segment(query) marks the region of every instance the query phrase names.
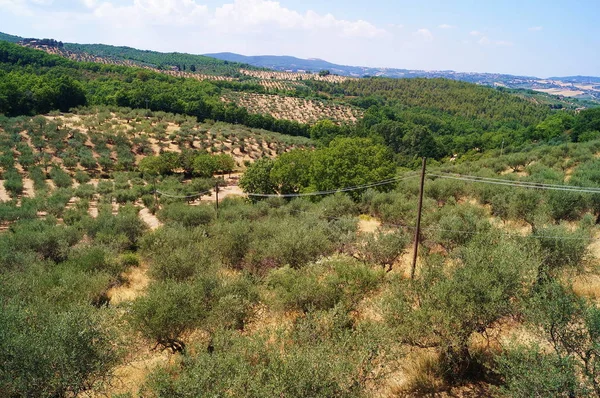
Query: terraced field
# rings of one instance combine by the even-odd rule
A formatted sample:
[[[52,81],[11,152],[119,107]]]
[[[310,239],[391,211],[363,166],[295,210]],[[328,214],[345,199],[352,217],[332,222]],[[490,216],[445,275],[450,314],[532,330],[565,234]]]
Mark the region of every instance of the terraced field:
[[[354,123],[362,116],[363,112],[361,109],[342,104],[337,104],[333,102],[313,100],[293,97],[287,97],[276,95],[270,95],[251,93],[229,93],[221,99],[224,101],[235,103],[245,108],[251,113],[270,115],[277,119],[284,119],[307,124],[312,124],[320,120],[327,119],[331,120],[339,124],[348,123]]]
[[[320,76],[319,74],[286,72],[268,71],[256,71],[241,69],[240,72],[245,75],[254,77],[258,79],[267,80],[297,81],[311,80],[322,81],[332,83],[340,83],[351,80],[357,80],[359,79],[343,76],[332,75]]]
[[[137,170],[140,161],[146,157],[168,152],[179,153],[185,152],[230,155],[235,161],[235,171],[245,170],[246,165],[262,157],[273,157],[297,147],[305,148],[312,145],[309,139],[282,135],[266,131],[221,123],[199,124],[192,118],[160,112],[136,111],[125,109],[88,108],[77,110],[76,114],[55,114],[14,120],[0,128],[0,204],[7,215],[0,223],[1,229],[7,229],[11,223],[28,212],[44,218],[50,215],[66,222],[71,218],[80,217],[86,213],[95,218],[103,210],[116,214],[123,205],[132,204],[141,209],[140,216],[151,228],[159,225],[157,220],[147,209],[154,201],[152,194],[155,188],[168,195],[160,200],[164,202],[183,201],[194,205],[209,197],[210,193],[187,199],[183,197],[214,187],[208,180],[171,177],[154,181],[144,180]],[[235,186],[239,173],[221,176],[230,187],[224,186],[221,198],[229,194],[240,194]]]

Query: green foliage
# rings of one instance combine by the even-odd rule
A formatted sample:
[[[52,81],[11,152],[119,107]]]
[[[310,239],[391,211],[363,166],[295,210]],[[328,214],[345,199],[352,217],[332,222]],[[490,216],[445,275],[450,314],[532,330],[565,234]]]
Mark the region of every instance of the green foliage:
[[[544,353],[540,348],[517,346],[503,353],[497,360],[497,370],[504,379],[504,383],[499,389],[500,393],[505,397],[522,398],[535,396],[570,397],[583,393],[579,388],[573,360],[567,357],[562,358],[556,355]]]
[[[392,160],[391,153],[388,149],[381,145],[374,144],[371,140],[356,138],[337,138],[327,147],[314,153],[311,169],[312,183],[317,190],[331,190],[367,184],[392,178],[396,169]]]
[[[420,345],[438,345],[441,351],[445,377],[451,380],[459,380],[477,371],[475,362],[468,343],[470,336],[475,333],[482,333],[496,321],[505,316],[515,313],[516,306],[526,293],[524,287],[532,284],[535,276],[535,268],[537,261],[527,249],[516,242],[489,233],[477,237],[460,251],[459,258],[461,265],[449,274],[442,272],[438,265],[432,264],[423,270],[418,283],[412,287],[405,285],[398,285],[388,305],[388,321],[399,328],[397,334],[406,343]]]
[[[274,186],[276,191],[282,194],[296,193],[300,192],[302,188],[309,186],[311,181],[310,176],[310,169],[312,161],[312,151],[300,150],[297,149],[290,152],[284,153],[278,157],[270,171],[270,179]]]
[[[90,389],[94,382],[104,379],[120,357],[111,342],[111,336],[98,320],[98,316],[88,307],[80,307],[64,312],[57,312],[52,309],[42,306],[26,308],[13,304],[3,306],[0,316],[0,360],[3,365],[0,374],[0,390],[6,396],[61,396],[76,395]]]
[[[554,276],[562,269],[569,267],[577,269],[581,269],[583,266],[582,262],[587,252],[587,248],[590,241],[589,231],[584,229],[579,229],[575,231],[571,232],[567,226],[561,225],[556,226],[548,226],[537,229],[533,236],[538,239],[543,261],[542,269],[540,267],[540,277]]]
[[[213,396],[229,395],[251,397],[281,396],[290,397],[359,397],[367,394],[367,380],[377,379],[377,376],[371,376],[374,366],[372,359],[384,350],[379,338],[365,331],[351,332],[336,323],[338,316],[326,314],[333,321],[320,324],[318,319],[310,318],[300,324],[291,332],[284,335],[273,344],[268,335],[242,336],[229,333],[219,333],[213,338],[214,352],[200,352],[193,357],[185,358],[180,368],[171,367],[158,370],[151,375],[147,387],[158,397]],[[304,341],[303,335],[312,336]],[[177,373],[180,377],[172,377]]]
[[[213,279],[206,279],[193,283],[180,283],[172,281],[166,281],[152,284],[147,294],[134,302],[131,315],[131,321],[142,333],[146,337],[154,341],[165,348],[175,351],[182,351],[186,348],[182,338],[184,333],[188,332],[200,321],[206,317],[210,308],[206,307],[216,287],[217,281]]]
[[[578,371],[582,385],[580,389],[591,391],[596,395],[600,395],[600,332],[600,310],[578,297],[570,290],[551,280],[538,286],[530,300],[526,315],[531,325],[540,332],[552,348],[555,361],[575,367]],[[568,372],[566,377],[573,378]],[[573,392],[579,388],[573,387]]]
[[[353,259],[335,259],[322,263],[309,265],[298,270],[286,267],[273,271],[269,274],[267,283],[275,292],[280,305],[286,310],[294,310],[306,312],[331,309],[340,304],[350,308],[356,305],[363,296],[376,288],[381,280],[382,273]]]
[[[394,231],[380,231],[377,233],[371,233],[366,236],[359,247],[362,256],[368,263],[379,265],[383,267],[387,267],[388,272],[391,271],[394,264],[399,257],[404,253],[411,238],[408,234],[401,230]]]
[[[209,224],[215,219],[216,213],[213,207],[208,205],[195,206],[191,206],[181,203],[171,203],[173,204],[166,205],[158,212],[158,216],[162,221],[169,222],[175,222],[179,223],[185,227],[195,227]]]
[[[275,184],[271,181],[271,172],[274,166],[274,161],[268,158],[261,158],[250,165],[239,181],[239,185],[246,193],[267,194],[275,194]]]

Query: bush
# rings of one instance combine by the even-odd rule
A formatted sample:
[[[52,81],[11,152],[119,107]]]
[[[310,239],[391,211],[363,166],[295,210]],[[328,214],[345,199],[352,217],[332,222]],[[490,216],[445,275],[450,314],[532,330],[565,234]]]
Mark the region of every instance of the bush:
[[[54,183],[58,188],[70,188],[72,185],[72,180],[70,176],[58,166],[54,166],[50,172],[50,177]]]
[[[83,184],[88,183],[91,179],[87,172],[81,170],[77,170],[74,176],[75,180],[80,184]]]
[[[207,316],[209,309],[204,306],[204,300],[216,287],[216,281],[208,281],[204,284],[179,283],[172,281],[166,281],[151,284],[147,294],[134,302],[131,314],[131,320],[134,326],[140,330],[144,336],[161,346],[170,349],[174,352],[185,350],[184,334],[194,328],[200,320]]]
[[[269,274],[267,284],[276,292],[275,297],[281,307],[286,310],[295,310],[305,312],[331,309],[340,303],[347,308],[354,307],[366,293],[376,288],[381,280],[382,274],[355,260],[349,259],[342,260],[330,260],[324,264],[312,264],[298,270],[286,267],[273,271]]]
[[[504,352],[497,359],[497,370],[503,379],[504,385],[498,389],[503,396],[519,398],[524,397],[567,397],[579,396],[582,392],[579,387],[572,358],[566,357],[562,358],[554,354],[543,353],[541,349],[534,347],[514,347]]]
[[[282,341],[274,344],[269,342],[267,336],[244,336],[227,333],[219,333],[214,339],[214,353],[209,353],[205,350],[192,357],[185,358],[180,368],[171,367],[157,370],[150,375],[147,387],[157,397],[190,396],[205,396],[282,397],[296,398],[307,397],[359,397],[365,395],[367,377],[372,371],[371,361],[363,360],[369,356],[369,348],[376,352],[378,348],[357,346],[357,342],[347,335],[338,336],[338,341],[319,341],[312,344],[298,345]]]
[[[417,345],[424,344],[430,345],[437,344],[440,348],[441,362],[445,370],[445,377],[450,381],[457,381],[466,377],[479,375],[480,370],[469,346],[469,338],[475,333],[482,333],[496,321],[515,312],[527,291],[525,287],[531,287],[535,279],[535,271],[539,265],[538,260],[528,247],[521,245],[502,236],[489,233],[475,238],[459,253],[458,266],[450,273],[444,271],[442,263],[427,263],[417,283],[396,285],[391,296],[387,301],[387,318],[391,325],[398,328],[397,334],[404,342]]]
[[[366,236],[360,244],[359,249],[361,255],[367,262],[389,268],[387,272],[391,271],[393,266],[396,261],[405,251],[411,239],[403,230],[397,230],[396,231],[373,233]]]
[[[40,307],[36,308],[24,308],[14,305],[5,305],[0,313],[0,361],[3,365],[0,374],[0,390],[4,396],[74,396],[89,389],[94,383],[107,377],[119,358],[110,334],[101,325],[97,317],[89,307],[85,306],[78,307],[66,312],[57,312],[53,309]]]
[[[558,225],[560,226],[547,226],[536,230],[532,237],[538,241],[541,249],[541,253],[544,259],[542,267],[539,272],[541,278],[555,275],[557,271],[566,267],[581,268],[583,260],[586,254],[590,239],[589,231],[582,229],[571,232],[567,226]]]
[[[157,213],[162,222],[175,222],[180,224],[185,227],[195,227],[210,224],[216,217],[215,209],[210,205],[191,206],[181,203],[174,203],[167,205]]]

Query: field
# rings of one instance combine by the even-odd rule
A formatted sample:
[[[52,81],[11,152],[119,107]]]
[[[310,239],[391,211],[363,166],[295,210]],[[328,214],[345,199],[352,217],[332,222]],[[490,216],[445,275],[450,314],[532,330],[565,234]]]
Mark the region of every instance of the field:
[[[362,109],[346,105],[324,100],[314,100],[276,95],[272,95],[248,93],[230,93],[222,98],[224,102],[233,102],[245,108],[251,113],[270,115],[277,119],[282,119],[294,121],[305,124],[313,124],[319,120],[328,119],[340,124],[345,123],[354,123],[364,114]]]
[[[0,130],[2,141],[0,175],[10,177],[8,183],[0,177],[0,199],[20,207],[22,198],[36,198],[63,195],[52,214],[62,219],[64,210],[88,210],[91,215],[98,215],[98,203],[110,204],[116,213],[120,204],[133,203],[143,207],[140,197],[152,191],[148,184],[136,177],[134,182],[128,172],[135,170],[142,158],[168,152],[180,154],[184,151],[204,152],[213,155],[224,154],[232,157],[237,172],[244,170],[248,163],[262,157],[272,157],[295,148],[306,148],[312,145],[307,138],[285,136],[275,133],[221,123],[197,124],[194,119],[158,112],[140,111],[134,112],[129,109],[83,108],[72,114],[55,114],[26,120],[10,126],[10,133],[5,130]],[[121,198],[115,197],[112,180],[115,172],[122,184],[119,189],[122,194],[134,186],[138,191]],[[11,221],[3,220],[2,228],[7,229]],[[48,213],[46,208],[38,212],[41,217]],[[225,197],[229,188],[225,188],[221,197]],[[178,190],[182,188],[179,183],[175,181]]]
[[[263,80],[299,81],[312,80],[333,83],[341,83],[346,81],[357,80],[359,79],[342,76],[332,75],[320,76],[319,74],[301,73],[286,72],[266,71],[258,71],[241,69],[240,73],[244,75],[251,76],[258,79]]]
[[[242,200],[237,175],[226,176],[217,219],[213,193],[193,197],[211,182],[182,178],[182,171],[150,178],[140,172],[142,158],[194,149],[235,156],[237,170],[250,169],[257,158],[276,160],[293,148],[310,148],[310,141],[226,124],[200,124],[182,116],[140,110],[87,108],[68,115],[59,113],[5,122],[2,137],[2,181],[0,185],[1,245],[28,232],[38,244],[11,248],[15,261],[1,255],[3,292],[20,280],[19,286],[29,286],[40,272],[65,272],[72,278],[87,278],[87,286],[67,294],[59,279],[47,279],[49,286],[29,297],[31,309],[50,296],[63,309],[52,318],[70,340],[69,308],[79,308],[78,325],[92,315],[100,320],[95,333],[110,333],[114,346],[107,348],[98,340],[90,346],[103,361],[77,392],[80,397],[119,394],[135,396],[169,396],[173,390],[202,395],[228,391],[244,395],[250,387],[258,397],[288,391],[291,396],[304,396],[317,387],[323,396],[426,396],[429,391],[447,391],[452,395],[496,395],[496,387],[486,382],[486,371],[509,372],[524,359],[512,360],[526,344],[550,348],[544,327],[522,320],[540,297],[524,295],[521,284],[536,286],[536,277],[543,274],[571,288],[583,300],[599,301],[600,231],[596,225],[595,195],[534,189],[516,185],[529,183],[591,186],[600,153],[600,141],[485,156],[455,165],[453,161],[430,167],[425,185],[423,240],[417,263],[416,286],[410,282],[412,237],[419,181],[414,173],[399,174],[390,191],[361,190],[309,200],[273,198],[253,203]],[[450,374],[444,372],[446,344],[462,344],[479,368],[456,361]],[[43,271],[26,264],[27,253],[36,253],[52,265]],[[471,288],[480,291],[474,307],[460,295],[470,296]],[[405,307],[405,301],[417,298],[422,302],[412,310]],[[448,287],[461,304],[457,307],[444,292]],[[14,294],[8,311],[17,309],[19,293]],[[494,185],[500,178],[514,186]],[[464,331],[465,340],[455,340],[458,331]],[[498,367],[500,357],[508,367]]]

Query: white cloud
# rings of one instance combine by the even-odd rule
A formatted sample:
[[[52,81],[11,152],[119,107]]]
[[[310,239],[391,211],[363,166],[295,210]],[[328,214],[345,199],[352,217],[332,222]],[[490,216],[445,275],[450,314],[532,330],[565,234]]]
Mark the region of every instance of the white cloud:
[[[319,29],[336,31],[340,36],[349,37],[355,37],[372,38],[385,35],[386,31],[364,20],[351,21],[338,19],[331,14],[322,15],[310,10],[303,14],[282,6],[279,2],[267,0],[234,0],[234,2],[217,7],[209,24],[223,31],[242,31],[249,28],[254,29],[269,25],[274,25],[283,29],[300,29],[312,31]]]
[[[438,28],[443,29],[451,29],[455,28],[455,26],[447,24],[442,24],[438,26]]]
[[[528,30],[533,32],[538,31],[542,31],[543,29],[543,27],[541,26],[536,26],[534,27],[530,27]]]
[[[208,6],[198,4],[193,0],[133,0],[133,2],[127,5],[116,5],[110,2],[103,2],[99,4],[93,0],[84,0],[86,6],[90,8],[96,18],[109,24],[115,23],[134,23],[140,25],[173,25],[178,26],[195,24],[208,15]]]
[[[483,36],[478,40],[478,44],[483,45],[487,45],[491,43],[491,42],[487,36]]]
[[[8,10],[8,12],[17,16],[31,16],[34,14],[25,0],[0,0],[0,9]]]
[[[430,30],[429,30],[425,28],[421,28],[423,29],[419,29],[413,34],[416,36],[426,41],[431,41],[435,38],[434,37]]]
[[[481,32],[474,30],[473,32],[472,30],[469,34],[472,36],[481,36],[482,34]]]
[[[124,28],[129,24],[139,29],[155,25],[168,26],[177,31],[186,25],[196,30],[207,29],[224,34],[230,33],[237,34],[267,32],[275,35],[277,30],[301,30],[343,37],[358,38],[374,38],[388,35],[387,31],[364,20],[349,20],[339,19],[331,14],[320,14],[310,10],[303,14],[283,6],[279,1],[267,0],[234,0],[211,9],[199,0],[105,0],[78,0],[88,10],[72,16],[82,21],[91,18],[113,30],[115,27]],[[25,4],[27,0],[0,0],[0,9],[5,3],[14,7],[14,3]],[[30,0],[28,1],[47,2],[54,0]]]

